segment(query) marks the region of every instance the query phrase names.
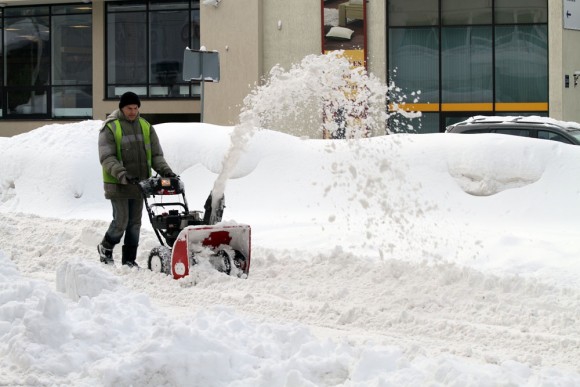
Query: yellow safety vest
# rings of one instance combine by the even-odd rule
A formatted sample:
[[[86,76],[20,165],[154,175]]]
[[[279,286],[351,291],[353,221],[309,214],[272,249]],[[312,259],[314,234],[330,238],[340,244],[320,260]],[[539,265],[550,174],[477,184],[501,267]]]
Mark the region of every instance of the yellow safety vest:
[[[150,126],[149,122],[142,118],[139,118],[139,121],[142,131],[145,145],[147,161],[148,171],[148,175],[151,176],[152,160],[151,150],[150,133]],[[115,139],[117,154],[117,159],[122,162],[122,156],[121,149],[122,139],[123,133],[121,127],[120,121],[118,119],[106,124],[113,134]],[[119,183],[118,179],[110,174],[103,168],[103,179],[105,183],[113,183],[117,184]],[[111,122],[114,126],[114,129],[111,125]]]

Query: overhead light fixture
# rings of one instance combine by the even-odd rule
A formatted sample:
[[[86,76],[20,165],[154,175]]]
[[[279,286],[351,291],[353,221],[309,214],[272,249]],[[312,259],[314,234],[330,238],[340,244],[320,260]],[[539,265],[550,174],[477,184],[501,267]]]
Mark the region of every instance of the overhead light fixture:
[[[213,5],[214,7],[218,7],[219,3],[223,0],[203,0],[203,4],[206,5]]]

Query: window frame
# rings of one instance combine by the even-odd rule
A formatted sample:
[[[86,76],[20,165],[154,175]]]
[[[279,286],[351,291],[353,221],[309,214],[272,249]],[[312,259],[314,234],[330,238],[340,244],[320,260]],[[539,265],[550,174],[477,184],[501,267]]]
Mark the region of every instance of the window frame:
[[[74,85],[78,87],[90,88],[90,108],[85,108],[85,114],[56,114],[64,108],[54,106],[55,99],[54,94],[58,89],[66,86],[61,82],[56,82],[54,73],[55,63],[54,47],[55,49],[54,21],[60,18],[69,16],[74,18],[80,15],[93,15],[92,6],[79,2],[78,3],[7,7],[0,10],[0,33],[2,49],[2,54],[0,60],[2,67],[0,71],[0,120],[7,120],[68,119],[91,118],[93,113],[92,93],[93,79],[91,70],[89,82],[79,82]],[[16,84],[9,85],[6,81],[11,75],[5,70],[9,63],[5,58],[11,53],[7,50],[6,41],[6,30],[10,25],[6,21],[16,21],[23,18],[46,18],[46,25],[48,29],[48,37],[46,45],[43,49],[43,57],[46,51],[46,63],[42,64],[42,70],[46,75],[46,82],[40,85]],[[43,96],[42,101],[42,112],[26,112],[27,103],[18,105],[15,107],[23,106],[23,112],[13,112],[8,109],[9,103],[15,92],[24,92]],[[90,55],[91,65],[93,56],[92,47],[92,16],[86,20],[90,23],[91,33],[90,44],[91,48]],[[60,45],[63,49],[69,47]]]
[[[392,65],[398,61],[393,61],[392,32],[398,30],[408,30],[422,28],[437,28],[439,36],[439,73],[437,79],[428,82],[429,85],[438,83],[439,95],[438,102],[434,102],[432,98],[424,99],[422,89],[420,98],[409,102],[414,111],[430,114],[435,113],[440,113],[439,132],[444,132],[446,128],[444,124],[450,117],[467,115],[471,116],[480,114],[493,115],[504,115],[508,113],[515,115],[549,115],[549,67],[546,66],[545,73],[540,75],[546,80],[545,86],[539,85],[533,90],[548,90],[544,100],[538,101],[519,100],[512,102],[498,99],[497,69],[498,63],[496,56],[497,50],[496,32],[498,28],[525,26],[540,27],[549,32],[548,0],[534,0],[525,20],[516,20],[515,15],[513,23],[496,20],[496,1],[489,0],[491,5],[491,23],[483,23],[481,18],[473,18],[473,21],[462,24],[445,18],[444,11],[453,8],[444,6],[445,0],[436,0],[439,12],[437,22],[428,17],[423,24],[408,22],[415,19],[413,13],[422,11],[418,0],[405,2],[405,0],[387,0],[385,14],[387,39],[385,39],[386,51],[386,71],[388,82],[393,84],[393,92],[388,92],[388,100],[395,100],[399,103],[408,101],[398,101],[398,94],[410,96],[418,94],[418,90],[413,90],[412,82],[408,85],[397,82],[397,69]],[[443,32],[445,28],[477,27],[491,27],[491,51],[492,97],[491,101],[449,102],[444,96],[444,87]],[[395,15],[396,19],[389,13],[394,4],[404,4],[398,11],[404,9],[409,15],[400,12]],[[546,57],[549,58],[549,42],[546,42]],[[538,21],[527,22],[531,18]],[[525,6],[525,2],[521,2],[521,7]]]
[[[194,24],[199,25],[200,0],[173,0],[169,1],[149,0],[143,0],[138,2],[125,1],[105,3],[104,33],[105,55],[105,75],[104,80],[105,100],[116,100],[124,91],[133,91],[143,99],[150,100],[195,100],[200,99],[201,91],[200,84],[187,81],[183,81],[179,70],[176,83],[169,85],[164,85],[154,80],[152,74],[153,59],[151,58],[152,14],[160,14],[166,12],[178,11],[186,13],[188,17],[187,25],[191,26],[187,31],[188,47],[194,48],[199,47],[199,36],[194,42],[193,29]],[[109,31],[109,23],[112,14],[129,13],[144,13],[145,21],[145,41],[144,46],[138,48],[145,51],[145,78],[143,82],[129,83],[118,82],[111,79],[109,64],[110,50],[115,48],[110,46]],[[121,8],[111,11],[110,7],[121,7],[125,5],[140,6],[134,10]],[[177,95],[171,95],[173,86],[178,88]],[[167,87],[167,93],[162,92],[163,87]],[[183,58],[179,63],[182,68]],[[196,12],[198,17],[194,16]]]

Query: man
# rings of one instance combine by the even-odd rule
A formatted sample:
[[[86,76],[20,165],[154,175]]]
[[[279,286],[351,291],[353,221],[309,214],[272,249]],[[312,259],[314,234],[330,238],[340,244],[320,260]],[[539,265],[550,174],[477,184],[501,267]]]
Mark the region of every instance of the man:
[[[109,115],[99,133],[99,156],[103,171],[105,197],[111,201],[113,212],[113,219],[101,242],[97,247],[101,262],[114,265],[113,254],[114,245],[119,244],[124,234],[124,244],[122,248],[122,264],[131,267],[137,267],[136,258],[139,241],[143,204],[143,200],[138,182],[150,177],[152,169],[164,177],[176,177],[165,160],[155,129],[146,120],[140,117],[139,110],[141,104],[138,96],[132,92],[126,92],[121,96],[118,109]]]

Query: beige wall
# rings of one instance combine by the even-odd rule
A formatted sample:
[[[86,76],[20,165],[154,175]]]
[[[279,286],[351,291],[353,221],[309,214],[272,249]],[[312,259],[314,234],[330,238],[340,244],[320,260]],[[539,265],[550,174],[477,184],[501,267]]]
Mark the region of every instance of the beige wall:
[[[291,65],[299,62],[306,56],[312,54],[320,54],[322,49],[321,32],[321,0],[292,0],[292,7],[288,8],[288,0],[266,0],[264,4],[264,25],[263,29],[264,51],[263,72],[266,76],[275,65],[279,65],[285,69],[289,69]]]
[[[238,115],[244,98],[260,79],[262,70],[262,43],[261,39],[262,29],[262,0],[222,0],[217,7],[201,4],[201,44],[208,50],[218,51],[220,55],[220,81],[216,83],[206,83],[205,87],[204,116],[204,122],[223,125],[233,125],[238,123]]]
[[[548,38],[549,44],[549,56],[548,61],[549,71],[549,108],[550,116],[556,119],[563,119],[563,100],[564,90],[568,93],[569,89],[564,89],[564,74],[562,66],[563,60],[563,35],[562,12],[563,14],[562,2],[558,1],[549,4],[548,14],[549,26]],[[574,84],[572,78],[570,83]]]
[[[368,71],[373,74],[382,81],[386,83],[387,73],[386,34],[386,22],[385,18],[386,12],[386,1],[369,1],[367,5],[366,23],[367,27],[367,43]]]
[[[580,76],[578,79],[578,85],[574,86],[574,72],[580,72],[580,31],[576,30],[563,29],[563,6],[561,1],[549,2],[549,80],[550,116],[560,120],[580,122]],[[564,82],[565,75],[568,75],[570,80],[570,87],[565,89]]]

